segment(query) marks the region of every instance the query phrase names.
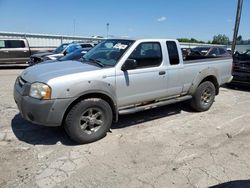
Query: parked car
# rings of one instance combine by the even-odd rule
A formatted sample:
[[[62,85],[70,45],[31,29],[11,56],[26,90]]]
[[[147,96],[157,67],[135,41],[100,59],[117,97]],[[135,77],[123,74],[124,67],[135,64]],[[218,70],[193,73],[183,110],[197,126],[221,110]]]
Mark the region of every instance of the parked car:
[[[96,44],[97,43],[81,43],[80,41],[79,45],[80,44],[82,48],[90,48],[90,49],[94,47]]]
[[[55,60],[49,60],[41,62],[40,64],[51,63],[59,62],[64,61],[74,60],[75,61],[79,60],[92,48],[82,48],[77,50],[76,50],[73,52],[69,54],[67,54],[67,55]],[[32,66],[31,64],[30,66]]]
[[[183,61],[180,45],[177,40],[157,39],[126,40],[122,39],[109,39],[100,43],[94,48],[84,55],[82,61],[64,61],[56,63],[40,64],[28,68],[22,72],[15,82],[14,91],[14,98],[23,118],[31,122],[47,126],[64,126],[67,133],[72,139],[79,143],[87,143],[95,141],[105,136],[112,123],[118,121],[119,115],[128,114],[190,99],[192,108],[200,112],[208,110],[212,106],[215,96],[219,94],[219,89],[220,85],[230,82],[232,78],[231,72],[232,64],[232,57],[216,58],[201,60]]]
[[[230,48],[225,49],[229,52],[228,53],[232,55],[232,49]]]
[[[233,59],[233,79],[231,83],[229,84],[239,85],[237,84],[244,85],[250,85],[250,50],[245,51],[247,52],[242,53],[238,53],[238,52],[234,54]]]
[[[18,38],[19,39],[0,39],[0,66],[17,65],[27,65],[30,56],[40,51],[52,50],[52,48],[36,48],[30,47],[28,42],[26,39],[22,39]]]
[[[62,57],[58,59],[58,61],[62,61],[73,60],[78,60],[84,56],[88,51],[92,49],[93,48],[79,48],[81,49],[75,50],[75,51],[70,53],[65,56]]]
[[[207,58],[211,58],[228,57],[232,55],[225,49],[221,47],[196,47],[192,49],[190,49],[190,52],[185,56],[187,60],[202,59]]]
[[[78,49],[83,48],[92,48],[94,45],[90,43],[78,43],[75,42],[71,43],[66,43],[62,44],[52,52],[41,53],[35,54],[31,56],[30,57],[29,65],[32,65],[43,62],[44,61],[53,60],[57,60],[57,59],[62,57],[72,52],[73,52]]]

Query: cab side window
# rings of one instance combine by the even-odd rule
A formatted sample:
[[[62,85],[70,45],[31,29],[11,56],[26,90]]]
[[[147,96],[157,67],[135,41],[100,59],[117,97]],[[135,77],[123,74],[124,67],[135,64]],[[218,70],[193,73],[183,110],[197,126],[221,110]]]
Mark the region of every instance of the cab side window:
[[[156,42],[146,42],[138,45],[136,48],[132,53],[129,58],[129,59],[133,59],[136,60],[137,66],[136,68],[147,68],[159,66],[162,62],[162,54],[161,47],[160,43]]]
[[[225,49],[221,48],[219,48],[219,55],[223,55],[228,53],[227,52]]]
[[[169,56],[170,65],[178,65],[180,62],[178,50],[176,43],[177,42],[171,41],[167,41],[166,43]]]
[[[218,48],[214,48],[209,52],[208,56],[218,56],[219,55]]]
[[[25,46],[24,41],[20,40],[6,40],[5,43],[5,48],[24,48]]]

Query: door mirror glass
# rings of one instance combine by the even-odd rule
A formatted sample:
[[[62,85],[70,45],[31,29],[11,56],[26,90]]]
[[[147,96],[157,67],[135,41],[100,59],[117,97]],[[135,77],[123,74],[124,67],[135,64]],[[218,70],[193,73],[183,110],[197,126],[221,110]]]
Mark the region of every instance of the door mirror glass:
[[[123,65],[121,69],[122,71],[133,70],[131,69],[136,69],[137,65],[137,63],[135,59],[127,59]]]

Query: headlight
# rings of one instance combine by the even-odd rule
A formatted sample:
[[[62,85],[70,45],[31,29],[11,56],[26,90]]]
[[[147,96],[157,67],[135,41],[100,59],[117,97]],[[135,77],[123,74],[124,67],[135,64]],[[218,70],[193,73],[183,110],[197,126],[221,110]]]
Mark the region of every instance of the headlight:
[[[30,96],[34,98],[41,99],[51,99],[51,88],[47,85],[43,83],[36,82],[32,84],[31,85],[29,95]]]

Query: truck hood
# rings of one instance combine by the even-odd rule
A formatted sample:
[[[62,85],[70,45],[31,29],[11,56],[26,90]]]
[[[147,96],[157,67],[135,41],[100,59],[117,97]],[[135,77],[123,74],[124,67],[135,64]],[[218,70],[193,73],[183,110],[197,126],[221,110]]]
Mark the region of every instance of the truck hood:
[[[56,61],[58,62],[51,62],[38,64],[30,67],[26,69],[22,72],[21,77],[25,80],[30,83],[38,81],[38,82],[42,82],[46,83],[51,79],[67,75],[91,71],[98,70],[102,69],[98,67],[90,64],[84,63],[77,61],[64,61],[60,62]]]
[[[58,54],[53,54],[46,56],[53,60],[57,59],[64,56],[64,54],[60,53]]]

